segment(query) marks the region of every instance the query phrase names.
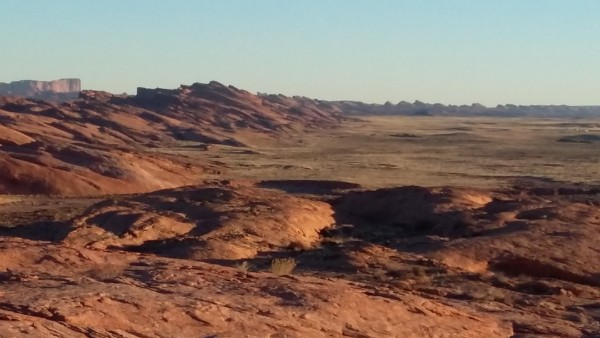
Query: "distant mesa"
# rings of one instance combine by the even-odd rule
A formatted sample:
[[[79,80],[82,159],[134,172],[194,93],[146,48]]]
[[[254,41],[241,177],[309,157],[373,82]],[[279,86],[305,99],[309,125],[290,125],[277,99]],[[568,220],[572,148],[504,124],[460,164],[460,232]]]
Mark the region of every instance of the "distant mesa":
[[[61,79],[53,81],[46,81],[26,80],[16,81],[8,83],[0,83],[0,96],[15,96],[59,102],[73,100],[78,98],[81,91],[81,79],[69,78],[67,79]]]

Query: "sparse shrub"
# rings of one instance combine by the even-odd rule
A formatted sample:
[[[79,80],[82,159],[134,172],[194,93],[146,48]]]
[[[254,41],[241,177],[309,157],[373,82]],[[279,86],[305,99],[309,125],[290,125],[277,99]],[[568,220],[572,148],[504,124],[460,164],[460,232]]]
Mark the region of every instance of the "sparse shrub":
[[[413,266],[412,269],[413,275],[416,277],[425,277],[427,276],[427,272],[425,268],[421,266]]]
[[[564,317],[565,319],[571,321],[575,323],[578,323],[586,325],[590,322],[586,315],[582,313],[568,313],[564,315]]]
[[[379,281],[384,282],[388,281],[390,279],[385,270],[381,269],[377,269],[373,271],[372,274],[375,279]]]
[[[86,275],[94,279],[101,281],[112,279],[119,277],[124,271],[125,267],[121,265],[107,263],[105,264],[97,264],[92,266],[86,273]]]
[[[271,272],[276,275],[279,276],[292,274],[292,273],[295,268],[297,264],[296,260],[293,258],[274,258],[271,264]]]
[[[465,287],[463,287],[462,292],[465,297],[466,298],[474,300],[486,300],[490,298],[489,295],[489,287],[485,286],[473,285],[469,285]]]
[[[426,284],[431,282],[432,277],[429,272],[425,267],[421,266],[413,266],[411,269],[412,277],[414,281],[420,284]]]
[[[238,263],[235,266],[235,268],[238,270],[242,272],[248,272],[250,268],[250,264],[246,261],[242,261],[244,262]]]
[[[500,288],[491,287],[486,285],[469,285],[471,286],[464,287],[462,291],[463,294],[466,298],[475,300],[484,301],[494,301],[506,304],[507,305],[512,306],[513,300],[510,294],[504,290]]]
[[[288,246],[288,250],[299,251],[307,251],[311,249],[310,245],[301,241],[291,241]]]
[[[182,258],[183,258],[194,261],[199,261],[207,259],[206,248],[200,245],[192,245],[188,247],[183,249],[182,254]]]
[[[495,285],[500,286],[505,286],[510,285],[510,280],[506,275],[501,272],[495,272],[493,277],[493,281]]]

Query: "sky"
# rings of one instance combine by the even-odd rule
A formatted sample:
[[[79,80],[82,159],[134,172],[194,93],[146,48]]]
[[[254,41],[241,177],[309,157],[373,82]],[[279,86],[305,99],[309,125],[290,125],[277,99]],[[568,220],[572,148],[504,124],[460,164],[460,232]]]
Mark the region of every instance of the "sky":
[[[330,100],[353,100],[378,103],[421,100],[429,103],[462,104],[480,103],[490,106],[507,103],[532,104],[600,105],[600,0],[239,0],[0,0],[0,82],[28,79],[47,80],[70,77],[82,78],[83,88],[131,94],[139,87],[175,88],[182,84],[216,81],[250,91],[302,96]]]

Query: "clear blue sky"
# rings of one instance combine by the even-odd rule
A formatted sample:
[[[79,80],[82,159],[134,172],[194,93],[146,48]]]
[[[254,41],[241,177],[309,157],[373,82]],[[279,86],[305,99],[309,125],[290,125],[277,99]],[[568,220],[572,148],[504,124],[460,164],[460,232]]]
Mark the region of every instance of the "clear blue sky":
[[[65,77],[80,77],[85,88],[134,93],[137,86],[174,88],[180,85],[214,80],[252,91],[302,95],[324,99],[349,99],[373,102],[422,100],[427,102],[460,103],[573,104],[577,105],[600,104],[600,0],[244,0],[0,0],[0,82],[24,79],[50,80]]]

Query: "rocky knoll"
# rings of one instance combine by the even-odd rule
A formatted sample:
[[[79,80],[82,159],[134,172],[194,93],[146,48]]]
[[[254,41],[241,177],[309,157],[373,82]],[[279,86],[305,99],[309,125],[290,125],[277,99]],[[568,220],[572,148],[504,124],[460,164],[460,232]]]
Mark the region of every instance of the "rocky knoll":
[[[81,90],[81,79],[59,79],[61,80],[49,81],[42,81],[28,80],[16,81],[8,83],[0,83],[0,96],[15,96],[55,101],[67,101],[77,98]]]
[[[0,193],[17,194],[41,193],[46,194],[91,194],[139,192],[173,187],[196,182],[208,171],[215,173],[208,163],[197,163],[189,158],[163,155],[154,149],[179,145],[182,141],[198,145],[213,143],[240,146],[251,143],[257,138],[272,138],[312,128],[323,128],[336,125],[341,119],[338,110],[307,98],[277,96],[265,98],[211,81],[211,84],[195,84],[174,90],[156,89],[139,89],[138,95],[130,97],[112,95],[104,92],[84,91],[78,100],[61,104],[0,96]]]
[[[216,182],[206,182],[200,187],[193,186],[154,192],[119,201],[108,200],[93,206],[73,221],[73,228],[63,241],[70,245],[101,249],[116,248],[155,253],[166,256],[209,260],[214,259],[230,260],[249,259],[256,257],[260,253],[278,248],[283,249],[294,246],[304,248],[314,247],[320,240],[320,231],[334,224],[333,211],[328,203],[303,199],[256,187],[250,182]]]

